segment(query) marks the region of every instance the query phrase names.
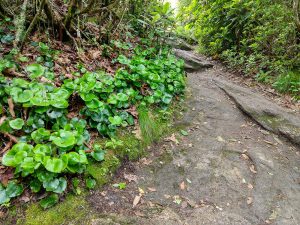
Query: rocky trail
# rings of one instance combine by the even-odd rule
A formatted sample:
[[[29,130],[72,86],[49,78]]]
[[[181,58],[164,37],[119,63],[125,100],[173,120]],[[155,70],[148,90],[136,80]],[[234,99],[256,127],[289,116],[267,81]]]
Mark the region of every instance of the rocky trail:
[[[151,156],[136,163],[128,163],[119,172],[115,182],[119,182],[122,176],[131,181],[125,190],[118,190],[108,187],[98,191],[91,195],[89,200],[97,216],[88,223],[93,225],[112,224],[128,224],[213,225],[260,225],[264,224],[295,225],[300,224],[300,119],[299,114],[290,112],[249,89],[238,86],[225,77],[219,76],[222,72],[216,68],[212,68],[210,63],[200,58],[195,57],[198,62],[197,71],[193,71],[195,56],[188,64],[188,91],[186,103],[187,110],[180,121],[176,122],[175,126],[182,127],[186,130],[188,134],[175,134],[150,148]],[[190,53],[183,51],[183,58],[189,58]]]

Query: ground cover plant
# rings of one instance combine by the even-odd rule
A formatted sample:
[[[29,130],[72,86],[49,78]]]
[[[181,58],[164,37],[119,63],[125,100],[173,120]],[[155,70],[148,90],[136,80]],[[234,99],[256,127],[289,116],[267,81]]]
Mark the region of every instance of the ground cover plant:
[[[169,46],[160,44],[170,35],[166,31],[170,27],[171,13],[169,4],[163,4],[158,1],[153,1],[147,16],[139,17],[138,13],[127,14],[131,22],[123,26],[120,19],[116,19],[122,28],[115,36],[95,45],[95,40],[88,37],[74,40],[73,21],[67,21],[75,15],[65,15],[62,37],[44,35],[37,31],[33,37],[26,36],[32,31],[31,26],[37,26],[35,19],[26,25],[26,19],[22,22],[23,32],[19,33],[19,25],[2,11],[0,35],[1,42],[0,75],[0,106],[1,166],[0,205],[9,206],[15,197],[36,193],[46,193],[39,204],[44,208],[48,208],[59,202],[59,195],[71,189],[78,195],[83,184],[89,189],[95,188],[96,182],[88,167],[98,162],[100,169],[106,157],[111,157],[111,153],[124,144],[117,136],[118,130],[138,126],[139,108],[152,106],[165,109],[175,100],[182,96],[185,85],[185,78],[183,70],[183,62],[174,56]],[[51,1],[41,1],[35,15],[48,17],[47,10]],[[76,1],[67,1],[72,10]],[[49,37],[61,39],[49,41]],[[94,141],[101,136],[103,141]],[[153,29],[156,25],[163,29]],[[150,35],[154,39],[144,38]],[[62,8],[68,5],[62,3]],[[71,10],[70,13],[80,12]],[[94,0],[90,4],[96,4]]]

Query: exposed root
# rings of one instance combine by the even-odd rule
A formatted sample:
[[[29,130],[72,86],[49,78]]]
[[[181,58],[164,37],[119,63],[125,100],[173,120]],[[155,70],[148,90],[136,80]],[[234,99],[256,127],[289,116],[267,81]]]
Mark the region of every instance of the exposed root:
[[[12,141],[9,141],[6,145],[1,151],[0,154],[2,154],[6,152],[12,147],[13,143]]]
[[[4,136],[10,139],[10,141],[12,141],[14,143],[18,143],[18,141],[17,137],[14,136],[8,133],[3,133]]]
[[[8,100],[9,110],[9,111],[12,117],[15,118],[16,116],[14,110],[14,106],[12,98],[8,98],[7,102]]]

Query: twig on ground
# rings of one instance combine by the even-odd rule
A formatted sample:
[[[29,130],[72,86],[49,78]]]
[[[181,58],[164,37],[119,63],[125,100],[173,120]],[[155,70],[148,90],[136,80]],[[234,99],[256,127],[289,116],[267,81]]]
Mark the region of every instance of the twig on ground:
[[[13,142],[11,141],[9,141],[6,145],[1,151],[0,154],[2,154],[9,150],[12,146]]]
[[[15,118],[16,116],[14,110],[14,106],[12,98],[10,98],[12,97],[8,98],[7,102],[8,100],[9,110],[9,111],[12,117]]]
[[[18,143],[18,141],[17,137],[14,136],[8,133],[3,133],[4,136],[10,139],[10,141],[12,141],[14,143]]]
[[[3,74],[7,76],[24,77],[27,77],[25,75],[15,71],[14,69],[7,69],[3,71]]]

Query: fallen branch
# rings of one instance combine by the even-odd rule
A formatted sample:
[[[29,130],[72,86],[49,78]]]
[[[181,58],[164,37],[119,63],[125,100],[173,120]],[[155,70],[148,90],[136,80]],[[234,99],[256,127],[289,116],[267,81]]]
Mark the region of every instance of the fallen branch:
[[[14,136],[6,132],[7,133],[3,133],[4,136],[10,139],[10,141],[12,141],[14,143],[18,143],[18,141],[17,137]]]
[[[9,110],[9,111],[12,117],[15,118],[16,116],[14,110],[14,106],[12,98],[8,98],[7,102],[8,100]]]
[[[9,141],[6,145],[1,151],[0,154],[2,154],[6,152],[7,151],[12,147],[13,143],[12,141]]]
[[[22,77],[27,77],[25,75],[15,71],[14,69],[5,69],[2,73],[6,76]]]

